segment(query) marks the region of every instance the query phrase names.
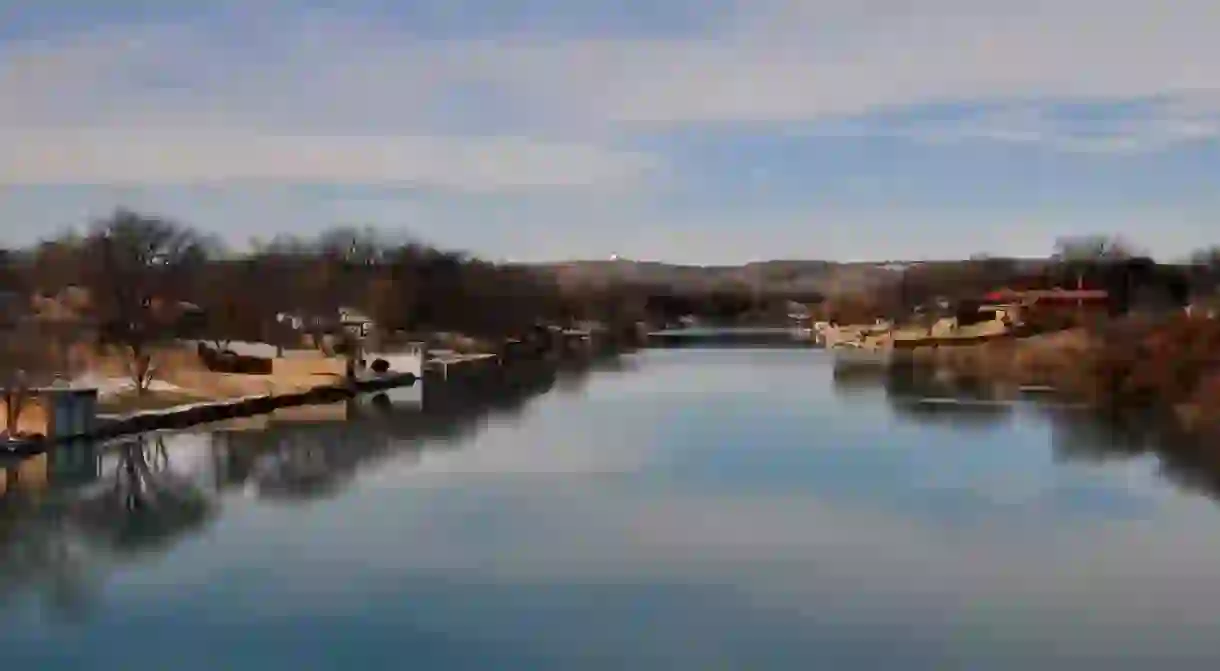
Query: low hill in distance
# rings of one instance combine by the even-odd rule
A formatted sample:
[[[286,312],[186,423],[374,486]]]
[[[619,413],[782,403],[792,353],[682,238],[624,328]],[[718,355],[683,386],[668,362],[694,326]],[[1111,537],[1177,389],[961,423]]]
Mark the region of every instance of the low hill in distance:
[[[761,291],[812,292],[831,294],[869,289],[896,277],[896,272],[879,263],[842,263],[822,261],[784,260],[758,262],[737,266],[693,266],[619,259],[611,261],[579,261],[545,264],[541,267],[554,271],[563,285],[592,285],[622,281],[647,284],[672,286],[676,291],[700,291],[729,286],[756,288]]]
[[[728,286],[747,287],[763,292],[801,293],[814,292],[829,296],[866,292],[897,280],[905,268],[935,265],[959,265],[965,260],[943,261],[904,261],[840,262],[816,260],[775,260],[749,263],[736,266],[697,266],[619,259],[615,260],[592,260],[542,264],[538,266],[556,273],[562,285],[592,285],[622,281],[671,286],[676,291],[699,291]],[[1032,271],[1046,264],[1046,259],[1013,260]]]

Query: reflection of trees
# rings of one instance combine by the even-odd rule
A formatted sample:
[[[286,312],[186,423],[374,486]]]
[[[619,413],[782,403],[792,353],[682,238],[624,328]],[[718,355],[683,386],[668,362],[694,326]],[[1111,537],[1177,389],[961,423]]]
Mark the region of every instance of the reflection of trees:
[[[997,426],[1010,421],[1013,415],[1012,406],[1002,403],[989,403],[985,401],[962,400],[958,403],[919,401],[921,400],[891,399],[891,407],[897,416],[919,423],[952,424],[964,426]]]
[[[338,491],[342,483],[354,470],[356,464],[367,451],[374,448],[369,436],[356,429],[354,424],[334,422],[296,425],[273,425],[266,430],[214,434],[214,448],[221,451],[223,486],[238,486],[250,483],[256,486],[260,497],[272,499],[287,499],[318,498]]]
[[[92,445],[64,444],[46,456],[46,487],[8,490],[0,499],[0,604],[8,597],[31,592],[40,596],[50,612],[58,616],[74,619],[88,610],[97,586],[92,564],[78,533],[67,522],[67,495],[79,485],[89,484],[96,474],[97,453]],[[6,469],[20,468],[16,460],[0,463]]]
[[[469,381],[456,380],[424,386],[422,404],[395,404],[384,393],[347,404],[347,422],[275,423],[268,430],[217,434],[213,439],[220,450],[226,486],[254,486],[261,497],[283,500],[314,499],[341,491],[359,470],[383,459],[416,453],[426,445],[430,450],[452,445],[478,431],[491,417],[519,415],[529,401],[554,387],[557,373],[553,367],[522,365],[505,368],[502,373]]]
[[[173,453],[159,436],[141,436],[110,446],[116,461],[98,477],[93,445],[83,454],[64,449],[47,495],[36,501],[10,494],[0,498],[0,601],[36,589],[56,613],[66,617],[85,614],[99,585],[102,568],[107,561],[163,550],[190,534],[202,530],[218,512],[216,505],[195,483],[171,471]],[[342,490],[359,468],[375,464],[379,459],[455,444],[495,416],[520,413],[529,401],[555,386],[556,370],[546,366],[514,367],[499,378],[477,384],[437,385],[425,392],[426,407],[397,405],[384,395],[349,406],[349,421],[273,425],[271,430],[215,434],[213,460],[221,486],[257,485],[261,495],[284,500],[312,499]],[[588,373],[571,372],[573,379],[587,379]],[[611,365],[593,370],[629,369]],[[54,483],[61,478],[64,484],[57,490]]]
[[[669,348],[732,347],[751,348],[755,347],[808,349],[814,346],[810,339],[798,336],[789,328],[731,329],[719,330],[711,329],[704,331],[693,329],[651,334],[648,339],[648,346],[653,347]]]
[[[195,484],[174,475],[169,468],[169,456],[161,436],[140,436],[116,446],[118,459],[110,474],[103,474],[105,485],[72,504],[71,517],[89,539],[112,551],[124,554],[163,549],[186,533],[203,527],[214,515],[214,505]]]
[[[887,395],[894,397],[950,398],[973,401],[989,401],[1002,400],[1002,396],[994,385],[987,380],[950,373],[944,370],[914,366],[893,366],[888,369],[884,378]]]
[[[896,415],[920,423],[947,423],[983,426],[997,425],[1011,420],[1013,407],[998,394],[993,386],[983,381],[958,376],[948,377],[924,368],[896,366],[889,368],[882,378],[890,406]]]
[[[591,376],[598,373],[624,373],[636,371],[641,367],[639,358],[628,353],[609,356],[598,355],[594,357],[562,362],[555,374],[554,387],[557,391],[566,394],[582,391]],[[539,379],[546,380],[546,375]]]
[[[1097,463],[1139,456],[1155,449],[1156,441],[1152,423],[1122,422],[1098,417],[1093,413],[1047,408],[1042,411],[1052,425],[1052,442],[1056,457],[1065,461]]]
[[[24,591],[33,591],[39,594],[54,614],[73,619],[87,611],[93,598],[96,587],[85,552],[64,523],[62,506],[53,505],[31,505],[25,501],[0,500],[0,603]]]
[[[1124,459],[1151,454],[1157,456],[1160,472],[1167,480],[1184,489],[1200,493],[1220,502],[1220,453],[1199,439],[1185,435],[1170,422],[1144,417],[1103,420],[1090,413],[1051,412],[1052,439],[1056,457],[1068,461],[1101,462],[1116,459]]]
[[[858,367],[834,367],[832,381],[832,387],[836,394],[847,397],[853,397],[870,392],[885,390],[888,373],[884,367],[862,366]]]

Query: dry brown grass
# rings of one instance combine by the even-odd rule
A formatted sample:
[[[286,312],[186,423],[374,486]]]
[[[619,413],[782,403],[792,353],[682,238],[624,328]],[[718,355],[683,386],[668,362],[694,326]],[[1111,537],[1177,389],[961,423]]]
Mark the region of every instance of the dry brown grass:
[[[22,405],[15,433],[21,435],[46,435],[47,429],[47,413],[41,400],[35,397],[27,400]],[[4,401],[0,398],[0,431],[8,430],[7,423],[7,414]]]
[[[1042,385],[1061,386],[1071,375],[1072,370],[1079,367],[1081,358],[1094,348],[1094,339],[1081,328],[1066,331],[1010,340],[1002,340],[976,345],[918,349],[912,354],[917,361],[944,367],[956,372],[1023,385]]]
[[[1176,315],[1167,318],[1115,321],[1089,329],[1079,328],[1005,342],[988,343],[984,345],[916,352],[918,359],[966,374],[1021,384],[1045,384],[1087,401],[1101,410],[1112,412],[1160,412],[1175,415],[1188,429],[1220,435],[1220,320]]]
[[[1109,331],[1105,339],[1085,362],[1084,371],[1088,383],[1087,389],[1098,404],[1119,409],[1135,407],[1176,407],[1181,405],[1202,404],[1205,412],[1220,412],[1220,389],[1215,379],[1220,372],[1220,320],[1177,315],[1160,321],[1132,321]]]
[[[143,394],[138,394],[133,390],[105,396],[98,399],[98,412],[105,414],[128,414],[142,411],[166,409],[178,406],[210,400],[210,398],[193,392],[177,391],[148,390]]]

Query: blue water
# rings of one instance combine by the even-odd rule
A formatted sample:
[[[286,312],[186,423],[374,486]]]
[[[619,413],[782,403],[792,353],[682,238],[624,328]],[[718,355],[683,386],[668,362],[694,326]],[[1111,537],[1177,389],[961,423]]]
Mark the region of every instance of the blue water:
[[[917,412],[879,379],[836,384],[824,353],[804,349],[655,350],[630,357],[624,365],[551,381],[491,408],[459,405],[422,412],[410,404],[350,422],[281,423],[261,432],[172,436],[163,441],[169,464],[154,477],[181,498],[163,500],[131,526],[133,513],[89,516],[87,503],[114,487],[116,456],[107,456],[93,485],[55,486],[29,501],[10,492],[0,527],[0,663],[43,669],[763,669],[860,668],[945,669],[1215,668],[1220,654],[1220,520],[1205,471],[1188,460],[1116,450],[1081,417],[1024,403],[980,413],[964,409]],[[286,454],[308,465],[276,481],[272,476]]]

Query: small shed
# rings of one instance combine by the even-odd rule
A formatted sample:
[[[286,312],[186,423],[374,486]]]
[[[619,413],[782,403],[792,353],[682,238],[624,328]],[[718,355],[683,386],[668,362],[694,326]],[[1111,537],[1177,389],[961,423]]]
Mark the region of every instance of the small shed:
[[[98,390],[95,388],[60,386],[29,388],[27,399],[22,408],[17,427],[0,427],[15,432],[40,434],[52,439],[63,439],[88,436],[96,429]]]
[[[96,428],[98,389],[86,387],[48,387],[38,390],[38,394],[43,398],[47,412],[47,437],[57,439],[79,437],[90,435]]]

